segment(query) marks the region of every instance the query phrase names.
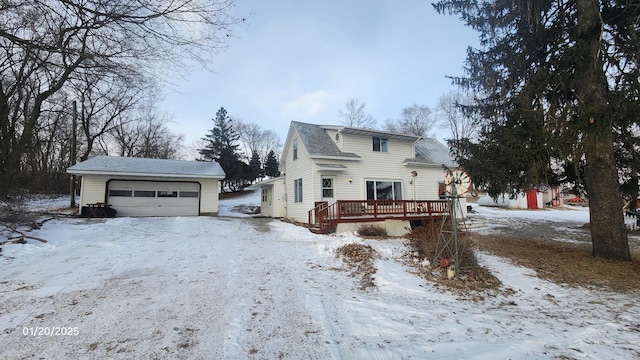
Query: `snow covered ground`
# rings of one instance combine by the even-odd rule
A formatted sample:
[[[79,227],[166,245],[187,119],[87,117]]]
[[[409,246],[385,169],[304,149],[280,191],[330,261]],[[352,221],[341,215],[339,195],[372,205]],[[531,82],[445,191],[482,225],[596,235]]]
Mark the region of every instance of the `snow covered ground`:
[[[491,297],[476,302],[459,298],[415,276],[398,260],[407,250],[402,240],[362,240],[353,234],[315,235],[306,229],[276,220],[252,218],[232,211],[236,205],[260,203],[258,193],[248,197],[221,201],[219,217],[81,219],[75,218],[48,221],[32,235],[48,239],[49,243],[30,242],[25,245],[6,245],[0,263],[0,359],[31,358],[66,358],[314,359],[629,359],[640,357],[640,301],[637,293],[626,295],[560,286],[537,278],[532,270],[516,267],[495,256],[480,254],[480,260],[508,287],[514,289],[514,295]],[[483,208],[476,210],[477,231],[498,231],[493,222],[513,226],[532,217],[578,226],[589,219],[585,210],[513,211]],[[370,244],[382,257],[376,261],[375,287],[364,291],[341,260],[335,257],[335,248],[353,242]]]

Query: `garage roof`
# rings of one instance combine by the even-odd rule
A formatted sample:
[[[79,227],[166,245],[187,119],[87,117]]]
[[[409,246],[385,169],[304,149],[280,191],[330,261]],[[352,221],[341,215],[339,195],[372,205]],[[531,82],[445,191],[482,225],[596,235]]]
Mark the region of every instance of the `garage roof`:
[[[157,177],[200,178],[223,179],[226,175],[224,171],[217,162],[172,160],[108,156],[97,156],[67,168],[67,172],[76,175],[107,175]]]

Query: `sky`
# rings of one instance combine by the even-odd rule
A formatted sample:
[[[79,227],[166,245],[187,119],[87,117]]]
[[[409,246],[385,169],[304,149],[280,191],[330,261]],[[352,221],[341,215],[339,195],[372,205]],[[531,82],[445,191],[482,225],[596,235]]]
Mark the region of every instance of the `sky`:
[[[467,46],[477,46],[477,34],[455,17],[436,13],[429,0],[381,1],[328,0],[324,1],[298,0],[263,1],[255,0],[237,0],[234,15],[248,18],[246,24],[239,26],[227,40],[228,48],[216,57],[212,72],[197,69],[173,83],[161,108],[173,116],[172,131],[185,135],[185,145],[191,144],[205,135],[213,126],[212,120],[220,107],[224,107],[230,116],[275,131],[284,142],[291,120],[320,124],[341,124],[338,112],[351,97],[366,103],[366,110],[381,124],[387,119],[397,118],[403,108],[415,104],[435,107],[440,96],[454,89],[446,75],[462,75]],[[446,130],[437,130],[436,137],[446,138]]]

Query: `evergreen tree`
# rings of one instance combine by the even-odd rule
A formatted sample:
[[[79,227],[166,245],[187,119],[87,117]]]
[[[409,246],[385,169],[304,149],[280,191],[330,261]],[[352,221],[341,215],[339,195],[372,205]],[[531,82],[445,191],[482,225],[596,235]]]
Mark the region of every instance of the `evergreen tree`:
[[[221,191],[224,192],[225,185],[231,186],[235,182],[242,177],[243,168],[238,151],[239,146],[237,143],[239,136],[233,128],[230,117],[227,114],[227,112],[222,106],[216,114],[214,121],[214,126],[203,139],[206,143],[205,147],[199,150],[202,160],[218,162],[227,175],[221,183]]]
[[[249,163],[250,171],[250,181],[252,182],[257,179],[262,177],[264,175],[263,174],[260,157],[257,151],[253,150],[251,158]]]
[[[474,110],[486,119],[477,142],[461,141],[459,162],[468,169],[474,179],[488,185],[493,195],[501,191],[516,192],[541,183],[551,183],[572,172],[576,180],[582,179],[590,202],[590,222],[593,255],[607,258],[629,260],[630,254],[622,210],[622,202],[613,145],[624,146],[627,142],[619,136],[637,125],[640,108],[638,75],[640,46],[638,22],[640,6],[629,1],[601,0],[505,0],[477,1],[441,0],[433,5],[437,12],[455,14],[480,33],[480,49],[469,49],[465,69],[468,76],[454,79],[457,84],[486,95],[478,100]],[[564,173],[554,172],[551,164],[563,162],[568,165]]]
[[[272,178],[280,176],[279,165],[279,163],[273,150],[271,150],[268,154],[265,160],[264,165],[264,172],[265,176]]]

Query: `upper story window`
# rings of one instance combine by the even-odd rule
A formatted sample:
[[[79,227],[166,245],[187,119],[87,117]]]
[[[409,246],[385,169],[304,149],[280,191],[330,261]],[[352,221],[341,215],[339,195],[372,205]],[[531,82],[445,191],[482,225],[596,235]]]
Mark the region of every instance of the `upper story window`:
[[[373,151],[378,152],[388,152],[388,139],[384,138],[376,137],[372,137],[373,143]]]
[[[292,146],[293,148],[293,160],[296,160],[298,157],[298,143],[297,139],[294,139],[293,142]]]

